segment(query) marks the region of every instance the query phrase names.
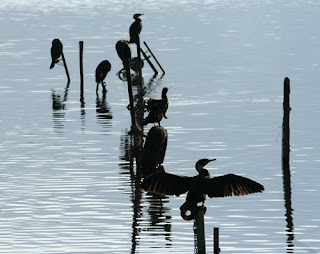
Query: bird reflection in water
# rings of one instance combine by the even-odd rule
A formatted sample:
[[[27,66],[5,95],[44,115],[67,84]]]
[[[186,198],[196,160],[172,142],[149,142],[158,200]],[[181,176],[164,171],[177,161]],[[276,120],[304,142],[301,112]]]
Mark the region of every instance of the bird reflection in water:
[[[172,210],[167,206],[165,206],[169,201],[168,197],[162,196],[163,195],[151,194],[153,195],[148,195],[146,196],[146,200],[149,204],[147,210],[147,211],[149,218],[149,225],[146,225],[146,231],[150,232],[150,235],[155,236],[159,236],[163,235],[165,238],[166,242],[166,246],[171,246],[171,228],[172,230],[171,220],[172,216],[168,213]]]
[[[138,241],[140,232],[141,231],[139,222],[141,221],[142,209],[141,202],[141,198],[142,194],[140,186],[140,177],[135,174],[134,169],[133,157],[131,156],[132,140],[129,134],[127,129],[123,131],[120,140],[120,148],[121,154],[119,157],[122,163],[119,163],[120,173],[121,177],[125,176],[129,180],[124,181],[124,185],[120,188],[126,193],[130,192],[130,200],[132,203],[133,214],[132,223],[132,228],[131,243],[132,241],[131,253],[136,253],[136,249],[139,243]],[[129,182],[130,191],[128,191],[127,186]]]
[[[97,121],[103,125],[101,126],[110,127],[111,127],[112,123],[112,117],[113,119],[112,113],[106,99],[106,94],[108,93],[103,93],[103,95],[101,98],[97,93],[96,102],[96,113]]]
[[[65,115],[66,104],[65,104],[68,98],[68,95],[70,82],[68,81],[66,86],[64,90],[64,95],[62,96],[59,94],[54,90],[53,89],[51,95],[52,101],[53,119],[54,127],[56,130],[61,129],[64,127]]]
[[[264,187],[260,184],[250,179],[238,175],[230,174],[211,178],[208,170],[204,168],[208,163],[217,159],[199,159],[195,165],[196,170],[198,171],[198,175],[193,177],[181,176],[164,172],[157,172],[146,177],[142,183],[142,188],[147,192],[165,195],[174,195],[178,196],[187,192],[186,202],[180,207],[181,213],[181,217],[186,220],[192,220],[196,217],[197,204],[201,202],[203,205],[207,195],[211,198],[216,197],[240,196],[263,191]]]
[[[132,254],[137,252],[137,248],[139,245],[139,236],[142,231],[150,232],[150,235],[155,236],[163,235],[167,241],[166,245],[171,247],[171,222],[170,224],[171,216],[167,213],[171,210],[164,205],[169,202],[169,198],[158,195],[149,195],[146,199],[142,199],[142,190],[140,186],[141,178],[138,173],[135,172],[134,167],[133,158],[131,155],[131,150],[133,146],[132,137],[128,134],[128,130],[123,130],[120,140],[120,147],[121,153],[119,157],[121,161],[119,164],[121,177],[126,176],[129,180],[125,181],[125,185],[121,187],[124,192],[128,193],[127,184],[129,182],[130,192],[130,199],[132,203],[133,214],[132,221],[132,231],[131,240],[132,244],[131,249]],[[148,202],[147,214],[150,218],[142,218],[143,214],[143,202]],[[149,224],[144,223],[147,219]]]

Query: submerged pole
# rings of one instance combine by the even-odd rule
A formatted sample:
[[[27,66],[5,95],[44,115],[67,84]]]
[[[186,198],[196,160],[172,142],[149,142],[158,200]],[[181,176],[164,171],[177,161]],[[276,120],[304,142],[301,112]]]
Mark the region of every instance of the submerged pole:
[[[79,53],[80,69],[80,100],[83,101],[84,97],[84,86],[83,69],[83,41],[79,41]]]
[[[63,51],[62,50],[61,54],[64,66],[68,81],[70,82],[71,79],[70,78],[69,72],[67,66]]]
[[[197,243],[197,254],[204,254],[206,253],[205,242],[205,233],[204,220],[204,216],[206,208],[203,206],[199,206],[201,207],[197,207],[197,213],[194,224],[195,224],[196,237]]]
[[[144,43],[145,45],[152,56],[153,57],[160,68],[162,71],[164,75],[165,73],[165,72],[161,65],[155,56],[152,52],[150,48],[149,47],[145,41]]]
[[[214,231],[214,254],[218,254],[220,253],[219,242],[219,228],[216,228],[215,226]]]
[[[156,76],[158,73],[158,72],[154,65],[153,64],[150,60],[150,58],[149,60],[150,56],[147,56],[147,55],[141,47],[140,50],[143,55],[145,59],[148,63],[154,72]]]

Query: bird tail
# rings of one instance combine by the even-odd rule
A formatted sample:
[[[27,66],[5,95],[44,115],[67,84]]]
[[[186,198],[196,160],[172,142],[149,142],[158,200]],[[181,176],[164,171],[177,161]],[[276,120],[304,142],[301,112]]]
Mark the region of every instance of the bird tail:
[[[129,43],[133,43],[137,44],[137,38],[135,37],[130,37]]]
[[[187,200],[180,208],[180,212],[181,216],[184,220],[191,220],[195,218],[197,213],[197,203],[190,201]]]
[[[52,69],[54,67],[55,63],[55,61],[52,61],[51,66],[50,64],[50,69]]]

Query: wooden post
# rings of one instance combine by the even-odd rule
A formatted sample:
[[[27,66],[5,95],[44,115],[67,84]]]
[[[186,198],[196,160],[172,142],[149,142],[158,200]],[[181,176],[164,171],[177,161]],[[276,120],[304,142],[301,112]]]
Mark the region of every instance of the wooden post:
[[[140,42],[140,37],[138,34],[137,39],[137,49],[138,65],[138,66],[139,71],[138,69],[139,80],[138,78],[140,90],[141,91],[143,90],[142,75],[141,57]]]
[[[164,75],[165,73],[165,71],[164,70],[155,56],[152,52],[150,48],[148,46],[146,42],[144,42],[144,43],[148,50],[155,60],[161,69],[163,73]]]
[[[206,253],[205,242],[205,234],[204,219],[205,207],[203,206],[199,206],[201,207],[197,207],[197,214],[195,220],[195,226],[197,234],[197,254],[204,254]]]
[[[214,254],[218,254],[220,253],[219,242],[219,228],[214,228]]]
[[[61,53],[64,66],[68,81],[69,83],[71,79],[70,78],[69,72],[67,66],[63,51]]]
[[[80,100],[83,101],[84,99],[84,86],[83,69],[83,41],[79,41],[79,53],[80,69]]]
[[[134,102],[132,88],[131,75],[130,71],[130,67],[129,60],[125,62],[125,67],[127,79],[128,87],[129,103],[131,119],[131,132],[133,127],[134,129],[136,126],[136,120],[135,113]]]
[[[285,78],[284,83],[284,91],[283,108],[284,114],[283,112],[282,148],[282,162],[283,182],[284,194],[286,213],[285,213],[287,225],[287,253],[293,253],[294,245],[294,231],[293,218],[292,216],[293,212],[291,196],[291,185],[290,162],[290,109],[291,111],[290,102],[290,82],[289,78]]]
[[[283,127],[282,144],[282,159],[283,163],[289,163],[290,157],[290,122],[289,124],[290,117],[289,119],[291,107],[290,106],[290,82],[289,78],[286,77],[284,80],[284,90],[283,109],[284,113],[283,118],[283,124],[282,129]]]

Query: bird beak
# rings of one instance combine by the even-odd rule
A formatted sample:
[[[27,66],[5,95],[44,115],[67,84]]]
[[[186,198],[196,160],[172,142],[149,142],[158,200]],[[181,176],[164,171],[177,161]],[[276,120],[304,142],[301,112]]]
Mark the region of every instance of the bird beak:
[[[216,160],[215,158],[213,159],[208,159],[208,163]]]

